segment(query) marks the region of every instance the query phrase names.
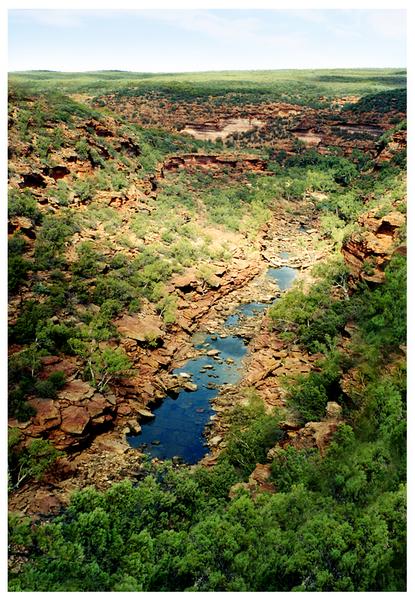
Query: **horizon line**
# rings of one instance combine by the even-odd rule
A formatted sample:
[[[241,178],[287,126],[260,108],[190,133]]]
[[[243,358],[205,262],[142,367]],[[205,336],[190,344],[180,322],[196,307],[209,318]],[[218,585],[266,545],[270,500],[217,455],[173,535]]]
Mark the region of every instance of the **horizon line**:
[[[29,73],[82,73],[86,74],[91,73],[119,73],[142,74],[169,75],[177,74],[208,73],[250,72],[259,72],[257,71],[268,72],[295,71],[315,71],[336,70],[340,71],[359,70],[393,70],[402,69],[407,71],[407,66],[394,66],[376,67],[364,66],[352,67],[319,67],[315,68],[309,67],[292,67],[273,69],[263,69],[259,68],[253,69],[211,69],[196,71],[137,71],[118,69],[105,69],[71,70],[41,69],[24,69],[8,71],[8,74]]]

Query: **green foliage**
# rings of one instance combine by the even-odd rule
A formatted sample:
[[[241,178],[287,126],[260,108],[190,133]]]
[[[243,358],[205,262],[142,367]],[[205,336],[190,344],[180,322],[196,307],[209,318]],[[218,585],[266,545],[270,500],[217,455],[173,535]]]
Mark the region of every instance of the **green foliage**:
[[[64,387],[66,381],[66,377],[64,373],[60,371],[55,371],[49,375],[47,379],[36,381],[34,388],[37,395],[43,398],[57,398],[57,392]]]
[[[311,449],[307,450],[303,449],[299,450],[289,445],[285,449],[280,448],[274,453],[274,457],[272,463],[272,481],[279,492],[287,492],[291,491],[292,487],[301,483],[309,482],[311,480],[314,463],[318,463],[317,449]]]
[[[41,304],[32,300],[28,300],[23,306],[16,323],[10,329],[10,336],[12,341],[23,344],[33,342],[36,337],[36,332],[39,325],[43,324],[48,318],[52,316],[52,308],[47,304]]]
[[[406,267],[403,257],[395,257],[386,269],[386,282],[373,289],[361,284],[351,293],[343,261],[335,260],[322,266],[310,290],[297,286],[283,295],[269,311],[275,332],[326,356],[313,372],[290,383],[287,401],[303,421],[323,419],[327,401],[340,401],[347,423],[339,426],[331,444],[321,452],[292,448],[282,428],[282,415],[265,413],[261,399],[248,390],[247,403],[222,416],[229,429],[219,461],[213,468],[141,464],[133,481],[117,484],[102,492],[87,487],[73,495],[69,507],[49,522],[29,522],[13,516],[10,521],[10,591],[404,591],[406,584],[405,544],[406,411],[404,375],[395,359],[405,341],[405,305]],[[10,342],[27,346],[9,358],[9,415],[23,421],[34,413],[27,401],[29,394],[53,399],[66,380],[61,372],[39,380],[42,354],[75,353],[84,361],[84,376],[101,392],[132,369],[128,356],[115,346],[117,333],[111,321],[124,310],[137,311],[143,297],[153,303],[167,324],[176,321],[177,297],[167,294],[165,284],[172,275],[202,259],[201,277],[209,284],[209,259],[216,255],[201,227],[192,223],[197,216],[254,240],[259,228],[269,220],[273,206],[282,200],[296,213],[298,198],[310,199],[321,218],[323,232],[339,245],[363,211],[380,205],[380,212],[403,207],[405,154],[371,172],[371,158],[356,150],[346,159],[337,148],[324,156],[299,144],[293,157],[269,152],[271,175],[196,172],[167,173],[157,184],[157,201],[147,196],[145,212],[136,214],[122,243],[118,230],[125,230],[122,211],[91,202],[97,189],[123,191],[135,175],[149,179],[165,156],[181,152],[216,151],[223,146],[205,143],[149,127],[144,128],[116,120],[127,147],[125,152],[88,132],[89,139],[76,142],[77,156],[97,167],[92,177],[59,183],[48,196],[59,200],[59,212],[43,216],[33,195],[20,189],[10,192],[9,215],[27,217],[37,226],[33,266],[24,256],[28,249],[19,234],[10,239],[11,292],[17,291],[31,269],[39,279],[30,287],[35,299],[22,302],[18,318],[10,330]],[[68,91],[156,99],[164,110],[180,110],[180,102],[209,102],[219,107],[278,101],[324,108],[341,95],[358,94],[363,99],[348,110],[385,112],[403,109],[404,70],[223,73],[153,75],[112,72],[78,74],[38,72],[11,74],[11,92],[19,103],[15,126],[21,141],[32,144],[45,164],[53,150],[67,144],[80,119],[102,119],[102,114],[53,89]],[[39,479],[54,463],[57,453],[45,440],[36,440],[25,449],[18,429],[11,429],[9,440],[10,484],[17,487],[30,479]],[[118,238],[111,248],[117,252],[104,262],[97,244],[78,244],[76,261],[67,268],[63,255],[73,233],[81,228],[102,229]],[[267,463],[271,447],[274,494],[230,489],[235,483],[246,483],[257,463]],[[348,320],[356,324],[347,359],[333,350]],[[340,379],[351,365],[359,384],[342,398]],[[257,131],[246,138],[235,136],[230,147],[262,140]],[[80,212],[65,210],[74,195],[85,204]],[[52,90],[30,98],[27,87],[14,87],[19,80],[38,90]],[[118,251],[118,242],[133,250],[134,259]],[[106,95],[96,99],[96,106],[106,106]],[[395,128],[379,142],[387,143]],[[271,133],[278,138],[279,122]],[[94,139],[106,148],[93,147]]]
[[[95,343],[82,340],[78,338],[71,338],[69,342],[74,353],[85,359],[85,376],[98,391],[104,391],[113,380],[121,376],[128,375],[130,372],[132,364],[125,352],[120,348],[116,348],[106,347],[102,348]]]
[[[102,257],[98,252],[94,250],[93,245],[89,242],[83,242],[77,246],[77,250],[78,258],[77,262],[72,263],[71,268],[72,272],[78,277],[87,278],[95,277],[100,270]]]
[[[157,308],[166,324],[171,324],[176,322],[178,298],[176,294],[165,294],[157,304]]]
[[[80,140],[76,142],[75,147],[76,152],[78,156],[81,160],[87,160],[89,159],[90,151],[90,147],[87,141],[85,140]]]
[[[359,317],[360,324],[368,343],[377,347],[385,354],[392,348],[405,343],[406,339],[406,258],[401,256],[394,256],[385,270],[386,281],[382,286],[372,292],[366,292],[363,298],[365,308]]]
[[[265,461],[267,452],[282,436],[282,432],[278,429],[278,417],[274,415],[269,415],[265,413],[262,399],[254,393],[247,391],[248,405],[244,407],[237,406],[230,414],[231,427],[224,456],[225,460],[238,469],[245,478],[252,472],[256,464]]]
[[[20,256],[15,256],[11,255],[13,256],[9,256],[8,263],[8,287],[9,293],[13,293],[17,291],[22,284],[27,280],[27,275],[29,271],[33,268],[32,262],[25,259]]]
[[[12,188],[9,193],[8,208],[8,212],[9,218],[16,216],[23,216],[32,220],[34,224],[39,224],[42,220],[42,214],[38,208],[36,200],[30,192],[25,190],[19,190]]]
[[[330,349],[337,336],[347,322],[354,314],[358,303],[351,303],[347,290],[347,269],[342,261],[335,260],[325,266],[325,276],[321,278],[306,292],[302,290],[301,285],[296,285],[285,293],[271,308],[269,312],[274,328],[280,332],[293,332],[299,341],[308,349],[313,352]],[[342,292],[343,300],[338,300],[332,294],[333,285]]]
[[[38,234],[35,245],[35,259],[37,268],[40,270],[52,269],[61,266],[63,261],[62,256],[66,241],[79,229],[72,214],[69,212],[61,212],[59,217],[52,215],[45,216],[42,226]]]
[[[45,440],[39,439],[35,439],[25,448],[17,453],[17,464],[12,475],[14,483],[14,487],[17,488],[28,478],[33,478],[39,481],[62,453],[55,449],[51,443]]]
[[[87,201],[92,200],[95,194],[94,184],[92,180],[86,178],[84,179],[77,179],[73,184],[72,188],[75,195],[83,202]]]
[[[289,405],[298,410],[302,417],[306,421],[319,421],[324,417],[326,405],[329,399],[337,399],[333,394],[338,384],[339,371],[334,371],[322,369],[322,372],[312,372],[306,376],[299,376],[295,384],[290,387],[288,401]]]
[[[367,95],[362,98],[356,103],[349,105],[345,105],[344,110],[351,110],[355,112],[372,112],[383,113],[391,111],[406,112],[406,89],[400,88],[394,89]]]

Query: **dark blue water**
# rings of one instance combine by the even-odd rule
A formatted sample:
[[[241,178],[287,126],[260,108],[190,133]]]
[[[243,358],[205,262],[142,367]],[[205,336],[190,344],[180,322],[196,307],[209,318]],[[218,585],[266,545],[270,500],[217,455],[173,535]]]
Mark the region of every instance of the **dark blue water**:
[[[217,349],[221,352],[217,359],[205,355],[190,360],[182,367],[174,370],[174,374],[185,373],[192,375],[191,381],[199,386],[196,392],[181,391],[175,399],[168,397],[163,400],[162,404],[153,410],[155,418],[142,423],[142,432],[138,435],[127,437],[129,443],[134,447],[139,448],[144,446],[144,451],[157,458],[164,459],[179,457],[187,463],[192,464],[196,463],[207,453],[206,442],[203,435],[206,426],[214,412],[211,406],[210,401],[219,394],[216,388],[210,389],[206,386],[218,386],[237,383],[241,376],[239,369],[243,357],[246,353],[246,347],[242,339],[232,336],[214,339],[208,335],[202,344],[196,344],[196,348],[201,349],[205,343],[210,343],[206,350]],[[228,364],[225,359],[232,359],[234,363]],[[203,370],[207,366],[212,368]]]
[[[169,459],[176,457],[189,464],[196,464],[208,451],[204,434],[205,428],[214,412],[210,403],[219,393],[217,388],[223,385],[237,383],[241,377],[241,362],[247,350],[243,339],[232,335],[223,338],[214,335],[198,336],[199,340],[194,342],[195,349],[202,350],[218,349],[220,353],[217,357],[203,356],[187,361],[183,367],[174,370],[174,374],[185,373],[191,375],[190,381],[199,387],[195,392],[181,391],[176,398],[167,397],[153,410],[154,418],[141,421],[141,434],[126,436],[132,446],[160,459]],[[224,325],[230,327],[237,324],[242,315],[249,317],[262,313],[268,305],[264,303],[247,303],[239,306],[234,313],[227,318]],[[277,283],[279,290],[286,290],[292,283],[296,274],[295,270],[287,267],[269,269],[267,273]]]

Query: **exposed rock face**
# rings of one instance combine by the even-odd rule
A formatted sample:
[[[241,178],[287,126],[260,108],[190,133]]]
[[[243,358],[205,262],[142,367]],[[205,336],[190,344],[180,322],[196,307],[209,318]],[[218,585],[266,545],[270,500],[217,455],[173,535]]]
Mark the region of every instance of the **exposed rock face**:
[[[274,493],[277,491],[274,485],[269,482],[269,479],[271,475],[271,464],[263,464],[257,463],[255,468],[249,477],[248,482],[240,482],[232,486],[229,491],[229,496],[231,499],[237,496],[239,490],[245,490],[251,494],[253,498],[259,493],[267,492],[270,493]]]
[[[231,155],[222,155],[184,154],[184,155],[176,156],[170,158],[163,163],[163,171],[170,171],[182,168],[189,170],[197,168],[218,168],[222,169],[228,167],[242,172],[248,170],[265,172],[267,169],[267,162],[255,156],[236,157]]]
[[[63,399],[68,400],[73,403],[78,402],[83,399],[91,398],[95,391],[93,387],[87,383],[81,380],[75,379],[75,380],[68,382],[65,386],[63,390],[59,392],[58,397]]]
[[[24,443],[28,443],[35,437],[40,437],[50,440],[58,449],[67,450],[73,449],[85,444],[94,435],[96,430],[104,425],[110,424],[115,420],[117,409],[116,404],[112,400],[110,393],[107,397],[99,393],[89,384],[79,379],[72,379],[58,394],[58,399],[31,398],[28,403],[36,410],[36,415],[29,421],[25,423],[20,423],[14,420],[9,420],[9,426],[21,429]],[[49,369],[60,366],[62,362],[58,357],[43,357],[44,369]],[[45,377],[45,372],[40,373]]]
[[[78,435],[82,435],[87,427],[90,421],[90,416],[86,408],[77,406],[70,406],[62,410],[62,420],[61,429],[65,432],[71,434]]]
[[[51,167],[46,167],[44,170],[45,175],[51,177],[56,181],[65,177],[70,174],[70,170],[67,166],[63,165],[59,165]]]
[[[282,446],[291,445],[298,449],[311,448],[317,448],[323,456],[327,446],[330,442],[340,423],[344,422],[342,419],[342,409],[340,405],[335,402],[328,402],[326,408],[326,417],[323,421],[306,423],[304,427],[297,430],[287,432],[288,438]]]
[[[388,141],[381,149],[377,155],[375,163],[378,165],[384,162],[391,160],[397,153],[402,151],[406,151],[407,145],[407,130],[401,130],[403,131],[398,131],[392,134],[391,138]]]
[[[36,236],[35,226],[32,220],[26,217],[22,216],[14,216],[9,219],[8,228],[8,234],[18,233],[22,234],[27,240],[35,240]]]
[[[138,315],[135,316],[125,315],[114,323],[121,335],[139,342],[146,342],[158,339],[163,337],[162,324],[161,319],[156,316],[152,316],[146,315],[142,316]]]
[[[46,379],[53,373],[59,371],[64,373],[66,378],[68,379],[75,374],[78,369],[78,366],[75,359],[71,357],[62,358],[57,356],[49,356],[45,357],[42,357],[41,360],[43,366],[42,370],[39,375],[39,379]]]
[[[399,230],[405,223],[406,219],[402,213],[395,211],[391,212],[384,216],[377,216],[378,211],[375,209],[359,218],[358,222],[362,230],[354,234],[343,244],[342,253],[346,262],[355,278],[375,283],[380,283],[384,281],[384,269],[398,245],[399,237]]]
[[[326,97],[320,100],[326,103],[326,108],[316,108],[279,102],[264,102],[260,104],[246,104],[239,106],[230,104],[225,101],[218,109],[209,99],[204,102],[171,102],[166,100],[161,109],[159,100],[146,98],[123,98],[107,96],[99,100],[128,118],[132,116],[144,125],[152,124],[173,131],[180,131],[197,139],[208,139],[212,141],[229,137],[242,137],[244,144],[254,148],[261,148],[268,144],[278,152],[282,150],[289,154],[294,153],[296,144],[301,143],[322,153],[330,152],[330,147],[340,147],[345,154],[351,154],[355,148],[370,153],[375,160],[378,155],[380,162],[400,149],[404,133],[398,131],[395,137],[380,154],[378,141],[384,132],[392,128],[394,123],[405,118],[404,114],[392,110],[386,113],[347,110],[347,104],[354,104],[360,99],[355,96],[338,98],[329,103]]]
[[[185,133],[190,135],[196,139],[214,141],[218,139],[225,139],[235,133],[239,133],[249,131],[257,127],[261,127],[264,123],[258,119],[252,118],[243,118],[238,118],[222,119],[215,121],[200,123],[192,123],[186,124],[185,128],[181,130],[181,133]]]

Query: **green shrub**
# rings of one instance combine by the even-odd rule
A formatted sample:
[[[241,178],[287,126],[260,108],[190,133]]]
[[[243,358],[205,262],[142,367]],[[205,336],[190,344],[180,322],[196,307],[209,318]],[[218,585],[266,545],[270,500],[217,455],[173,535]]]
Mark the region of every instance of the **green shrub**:
[[[248,392],[249,403],[246,407],[239,406],[234,409],[229,416],[231,427],[226,439],[227,443],[226,449],[223,454],[223,459],[228,461],[245,478],[253,471],[257,463],[265,463],[267,451],[279,440],[283,438],[283,433],[278,427],[278,416],[266,414],[264,408],[262,400],[256,393]]]
[[[13,188],[9,193],[8,212],[9,218],[16,216],[22,216],[30,218],[35,224],[39,224],[42,220],[42,214],[38,208],[36,200],[30,192],[28,191],[17,190]]]
[[[78,260],[71,265],[71,269],[74,274],[75,275],[82,278],[88,278],[95,277],[101,269],[101,264],[102,256],[95,250],[90,242],[83,242],[77,246],[77,250]]]
[[[52,399],[57,397],[57,392],[65,385],[66,379],[65,374],[60,371],[54,371],[48,378],[44,380],[39,380],[35,383],[34,387],[35,393],[39,396],[43,398],[52,398]]]
[[[72,213],[61,211],[60,216],[48,215],[44,218],[43,224],[38,234],[35,245],[35,258],[37,269],[52,269],[62,265],[63,260],[61,256],[65,246],[65,242],[77,231],[79,230]]]
[[[22,344],[29,343],[35,340],[38,327],[44,324],[53,314],[50,305],[46,304],[41,304],[33,300],[29,300],[24,304],[15,324],[10,329],[10,336],[12,341]]]
[[[290,445],[285,448],[280,448],[274,453],[274,457],[272,461],[271,474],[271,480],[275,485],[279,492],[289,492],[293,485],[297,485],[308,481],[311,477],[311,469],[313,468],[314,462],[318,462],[318,454],[316,449],[297,449]]]
[[[20,256],[10,256],[8,260],[8,289],[10,294],[18,290],[22,283],[27,282],[27,275],[29,271],[33,268],[32,262],[26,260]]]

